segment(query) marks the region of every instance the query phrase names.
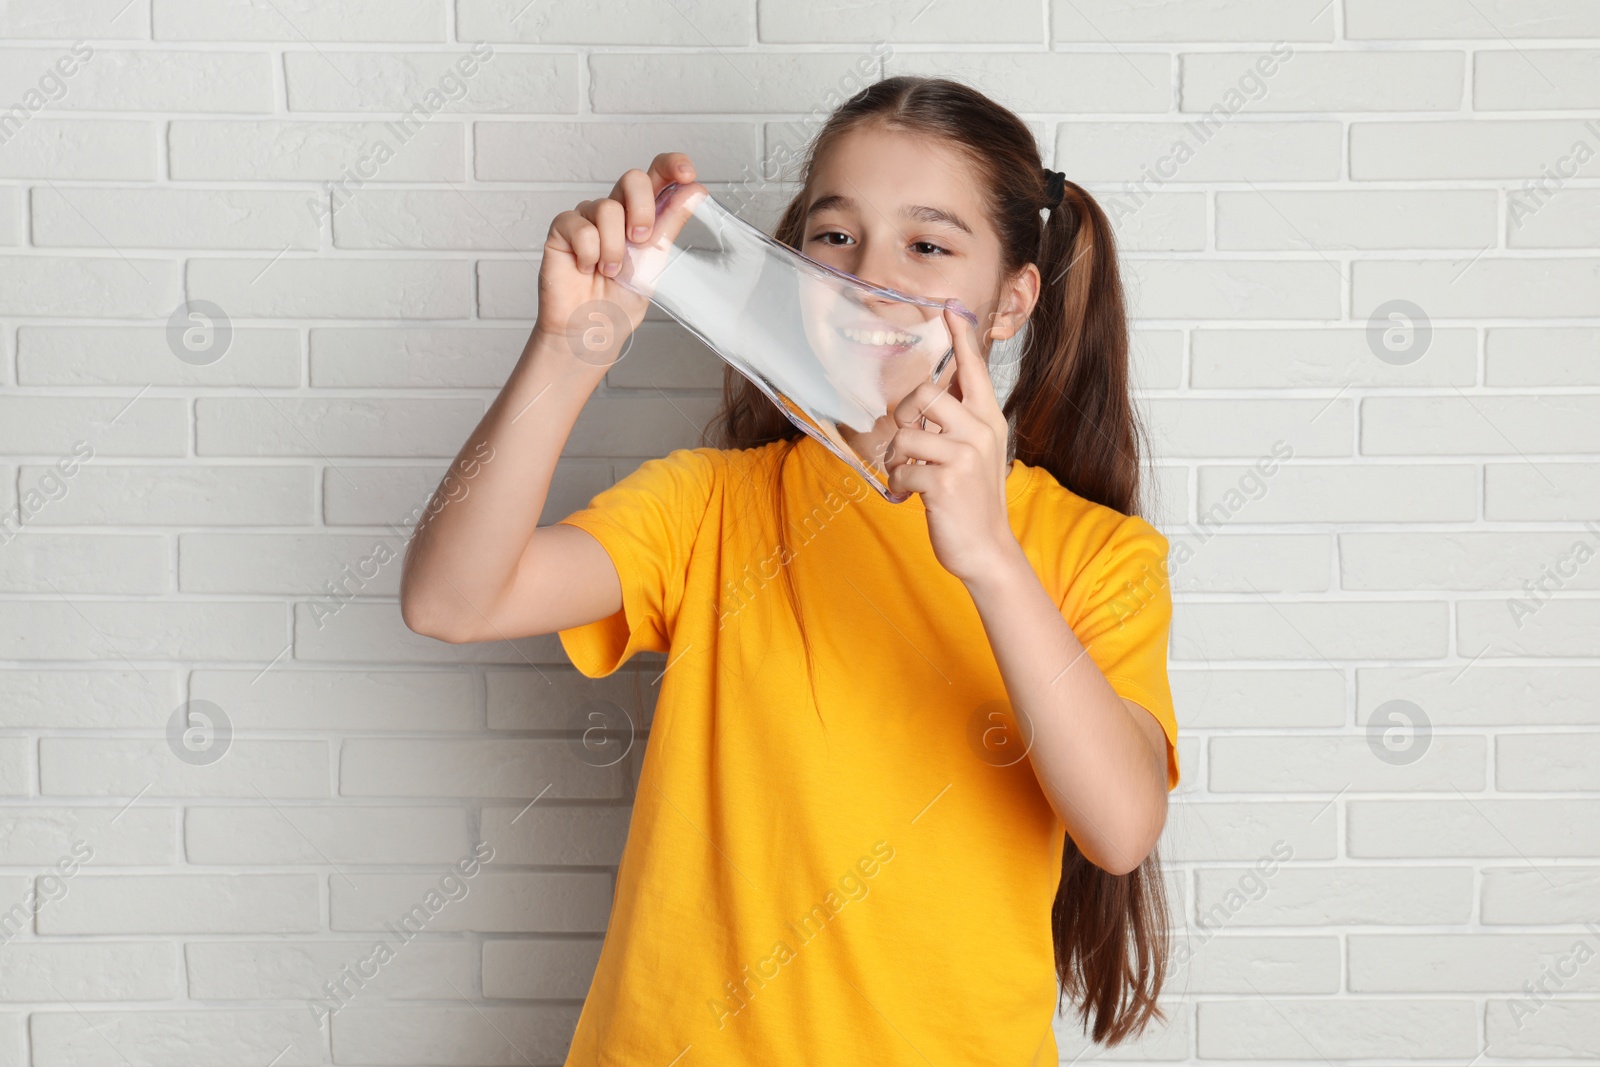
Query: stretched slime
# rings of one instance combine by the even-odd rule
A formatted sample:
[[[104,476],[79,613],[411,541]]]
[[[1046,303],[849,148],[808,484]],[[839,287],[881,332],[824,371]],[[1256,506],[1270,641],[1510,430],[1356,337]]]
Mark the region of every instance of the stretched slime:
[[[643,243],[628,243],[616,282],[658,305],[770,398],[792,423],[862,475],[887,501],[902,503],[910,494],[889,491],[882,453],[896,427],[891,412],[920,383],[939,380],[953,358],[952,340],[943,318],[945,302],[884,288],[822,263],[775,240],[721,206],[701,185],[672,183],[658,194],[656,229]],[[976,326],[977,317],[953,299],[949,305]]]

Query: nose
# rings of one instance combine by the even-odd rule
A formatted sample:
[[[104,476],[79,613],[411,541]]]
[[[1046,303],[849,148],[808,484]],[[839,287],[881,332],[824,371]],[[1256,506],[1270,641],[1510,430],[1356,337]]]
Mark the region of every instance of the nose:
[[[876,285],[903,290],[904,279],[900,277],[901,260],[897,234],[886,236],[875,233],[862,240],[852,273]],[[875,297],[870,299],[875,309],[883,299]]]

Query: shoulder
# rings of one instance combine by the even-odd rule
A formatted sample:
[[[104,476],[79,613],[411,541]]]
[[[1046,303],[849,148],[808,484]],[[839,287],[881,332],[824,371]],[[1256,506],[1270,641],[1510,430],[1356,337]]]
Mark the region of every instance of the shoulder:
[[[1044,468],[1033,468],[1033,487],[1022,502],[1019,536],[1050,570],[1059,588],[1121,582],[1142,571],[1163,568],[1170,548],[1167,538],[1148,521],[1083,497],[1061,484]]]

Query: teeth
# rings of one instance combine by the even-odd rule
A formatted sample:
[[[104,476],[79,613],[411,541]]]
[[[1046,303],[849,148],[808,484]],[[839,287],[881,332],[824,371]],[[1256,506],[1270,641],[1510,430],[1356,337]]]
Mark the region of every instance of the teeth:
[[[874,345],[908,345],[917,343],[918,337],[900,331],[884,330],[863,331],[851,328],[842,328],[841,333],[849,339],[858,343]]]

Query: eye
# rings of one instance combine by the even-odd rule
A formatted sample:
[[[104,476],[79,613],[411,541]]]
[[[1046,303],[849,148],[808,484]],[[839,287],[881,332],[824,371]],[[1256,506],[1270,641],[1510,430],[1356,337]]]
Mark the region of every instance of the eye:
[[[842,247],[841,243],[827,240],[828,238],[835,237],[843,238],[847,241],[852,240],[845,234],[838,231],[823,231],[813,236],[812,241],[820,241],[829,246],[834,247]]]
[[[948,250],[932,242],[926,241],[913,242],[913,248],[917,249],[919,254],[932,256],[949,254]]]

